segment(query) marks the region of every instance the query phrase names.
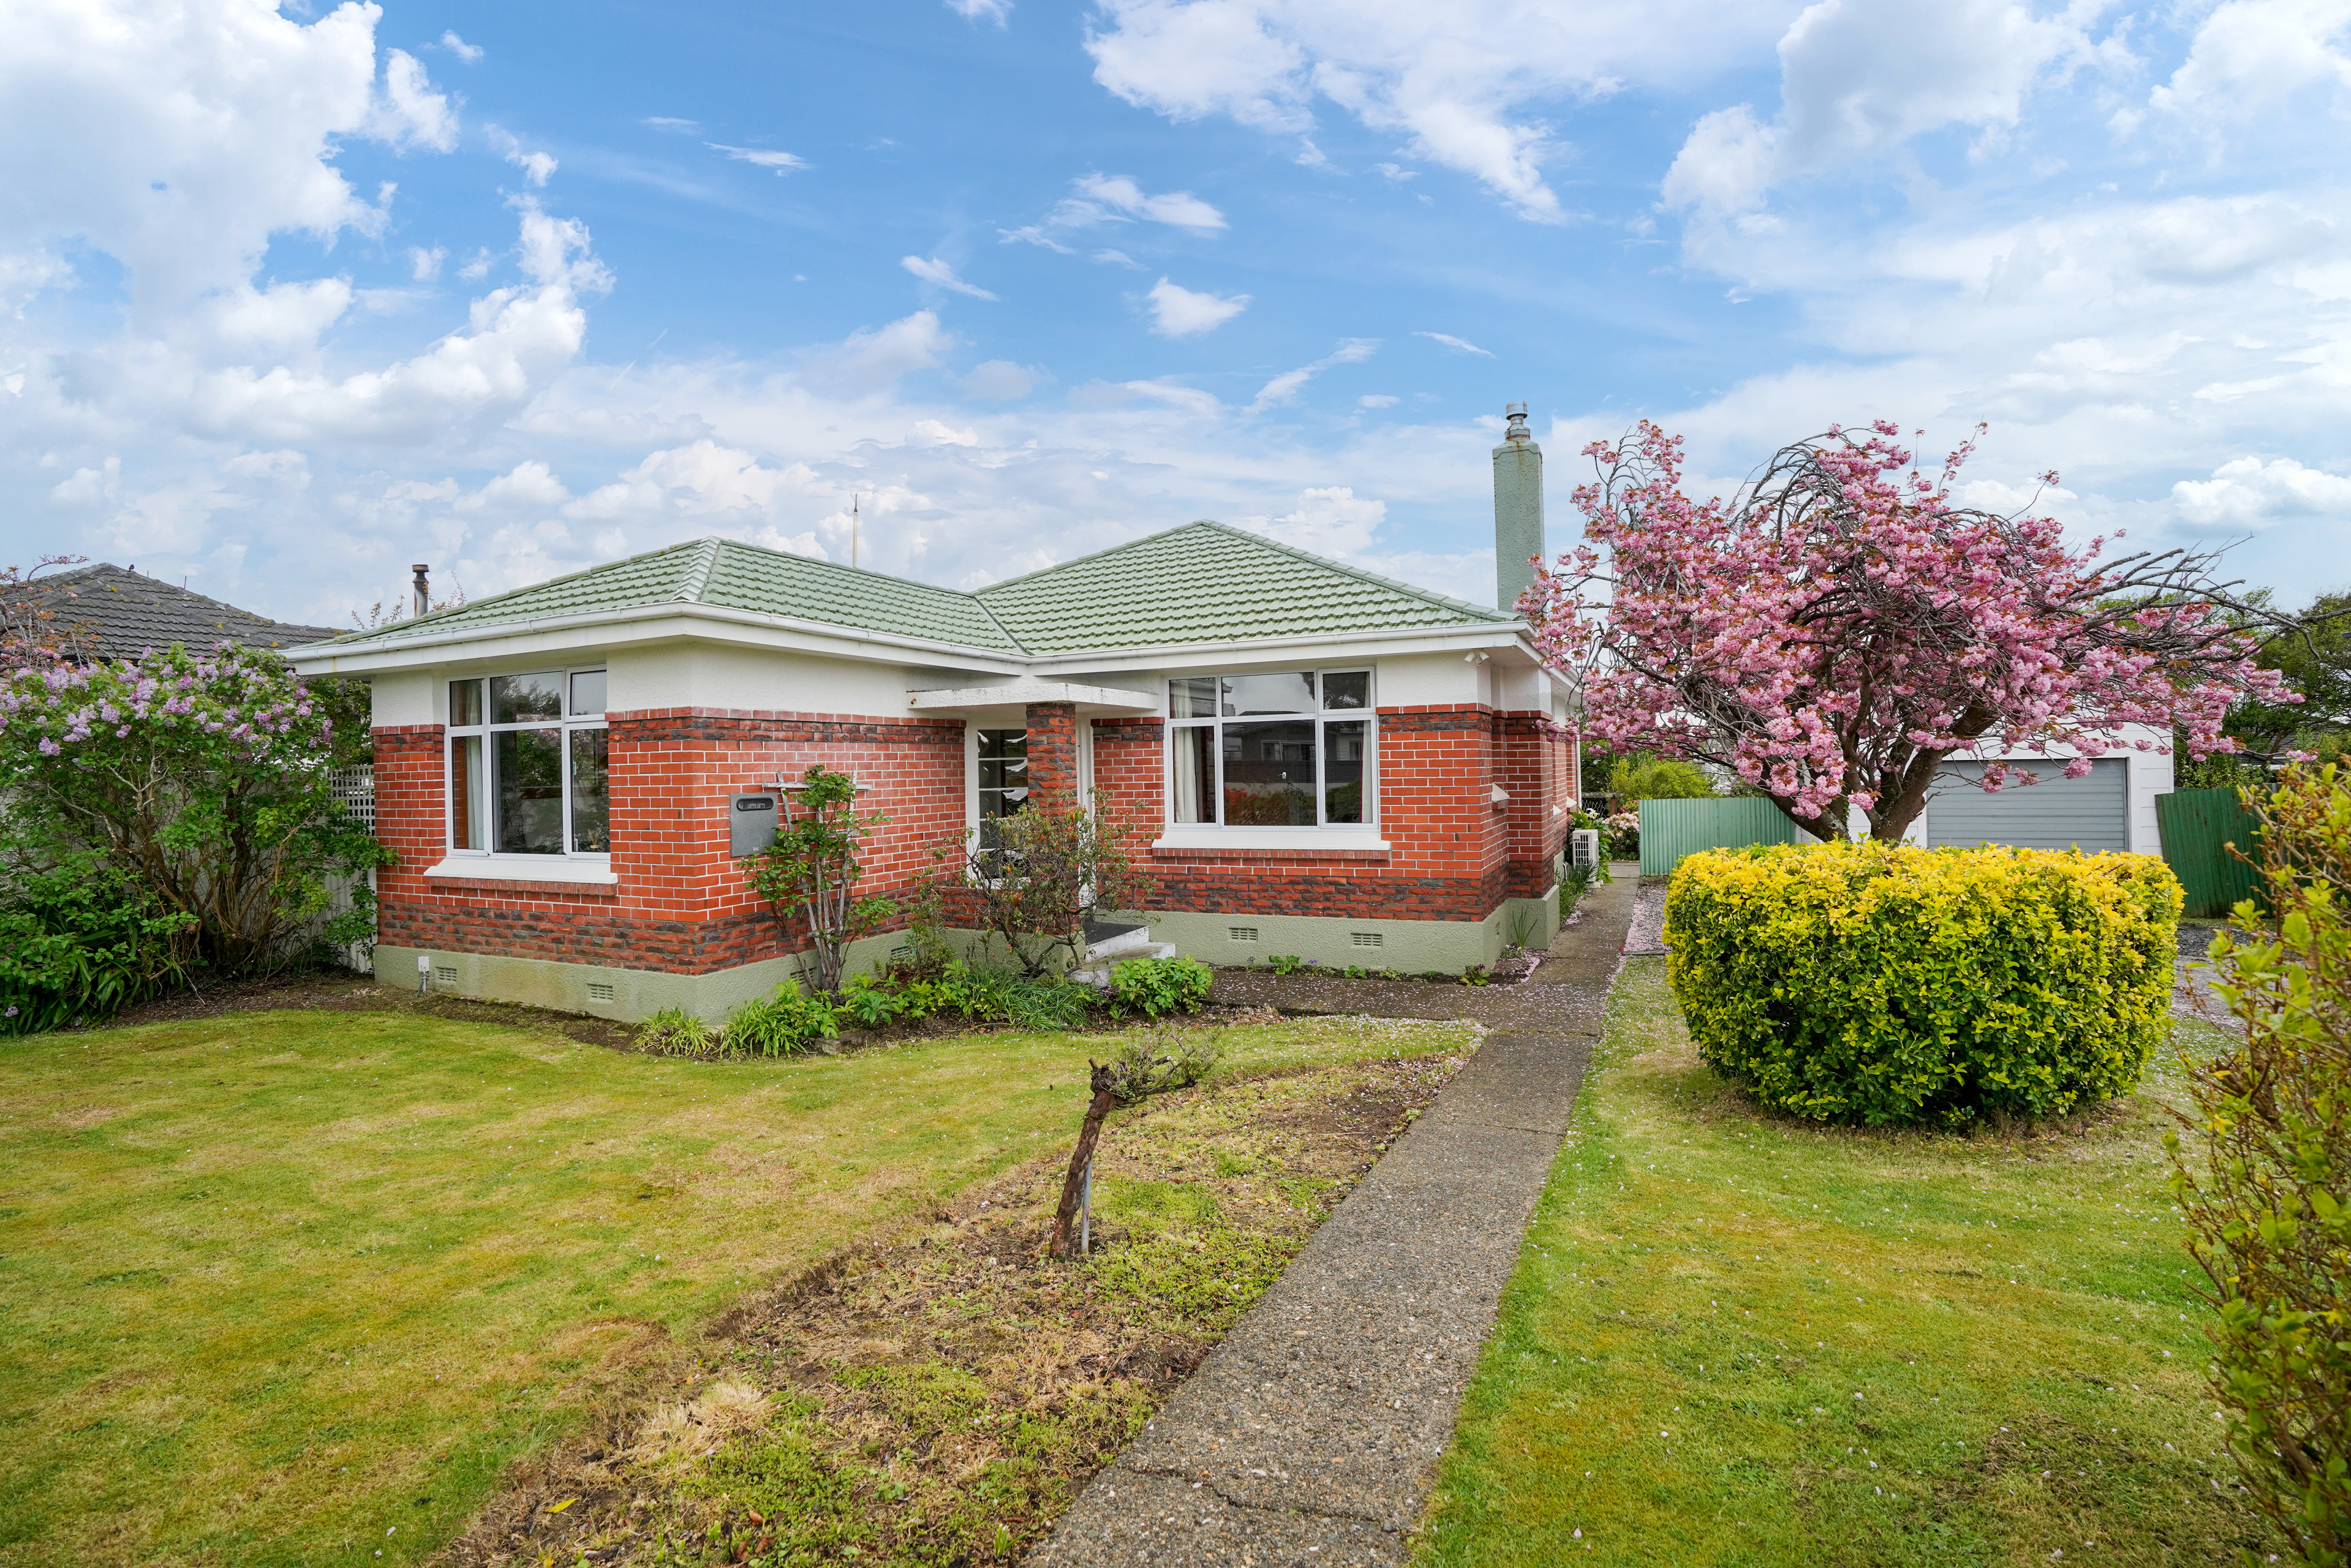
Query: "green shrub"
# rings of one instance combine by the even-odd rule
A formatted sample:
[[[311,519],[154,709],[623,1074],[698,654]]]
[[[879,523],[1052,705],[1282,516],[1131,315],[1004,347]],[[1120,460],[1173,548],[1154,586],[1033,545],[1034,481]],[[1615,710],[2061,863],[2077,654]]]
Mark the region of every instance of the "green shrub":
[[[840,1016],[863,1029],[882,1028],[912,1011],[904,991],[885,977],[856,976],[843,988],[838,1007]]]
[[[1301,971],[1306,966],[1306,960],[1297,956],[1278,955],[1269,956],[1267,962],[1276,975],[1287,975]]]
[[[82,1020],[100,1022],[130,1005],[184,984],[193,957],[194,916],[165,913],[150,896],[93,856],[85,853],[49,872],[16,873],[0,890],[0,1036],[39,1032]]]
[[[1113,993],[1119,1008],[1155,1019],[1166,1013],[1196,1011],[1206,1002],[1214,981],[1214,972],[1204,964],[1185,956],[1135,959],[1115,965],[1113,969]]]
[[[719,1042],[720,1034],[700,1017],[683,1009],[674,1007],[663,1009],[636,1028],[633,1037],[638,1048],[664,1055],[701,1055],[709,1053]]]
[[[719,1041],[727,1055],[773,1057],[798,1054],[818,1039],[833,1037],[839,1032],[835,1009],[820,998],[806,995],[796,982],[786,981],[773,995],[742,1003],[729,1015]]]
[[[2214,1343],[2213,1391],[2229,1412],[2228,1440],[2252,1500],[2283,1531],[2300,1562],[2315,1565],[2351,1562],[2351,1342],[2344,1332],[2351,1318],[2351,782],[2330,768],[2289,770],[2273,798],[2252,805],[2262,820],[2261,868],[2270,904],[2281,913],[2275,928],[2239,939],[2223,932],[2210,948],[2223,977],[2218,989],[2246,1030],[2241,1042],[2190,1072],[2192,1159],[2177,1135],[2166,1141],[2178,1166],[2174,1186],[2217,1320],[2208,1330]],[[2236,906],[2238,925],[2256,933],[2260,913],[2250,900]]]
[[[1608,777],[1609,792],[1625,800],[1650,799],[1704,799],[1717,794],[1713,780],[1698,766],[1686,760],[1637,754],[1617,760]]]
[[[2167,1030],[2181,888],[2156,858],[2002,849],[1933,850],[1863,841],[1694,853],[1675,873],[1667,894],[1666,931],[1672,986],[1704,1059],[1773,1108],[1820,1121],[1964,1125],[1988,1113],[2041,1118],[2129,1091]]]

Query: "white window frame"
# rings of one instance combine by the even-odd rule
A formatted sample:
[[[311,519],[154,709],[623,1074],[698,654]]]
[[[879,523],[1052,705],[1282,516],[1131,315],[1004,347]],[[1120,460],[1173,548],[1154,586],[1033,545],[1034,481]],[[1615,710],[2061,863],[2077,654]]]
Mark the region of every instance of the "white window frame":
[[[556,864],[581,864],[605,870],[610,867],[611,851],[582,851],[573,848],[573,795],[571,736],[576,731],[610,730],[605,712],[576,716],[570,712],[574,676],[590,674],[604,674],[607,680],[606,710],[610,707],[609,666],[602,662],[573,666],[544,666],[448,677],[439,688],[444,718],[455,718],[450,688],[467,680],[479,684],[483,723],[468,726],[444,723],[443,799],[445,866],[450,861],[482,866],[523,868]],[[477,737],[481,742],[481,791],[486,835],[495,842],[496,833],[496,735],[506,732],[550,728],[560,731],[563,849],[555,852],[517,852],[458,847],[455,843],[455,758],[460,740]],[[489,684],[493,679],[552,674],[559,676],[565,712],[553,721],[543,718],[503,724],[493,722]]]
[[[1337,847],[1365,840],[1365,847],[1382,847],[1380,830],[1383,791],[1378,775],[1377,667],[1369,664],[1344,664],[1327,666],[1292,666],[1270,670],[1226,668],[1171,674],[1162,685],[1166,738],[1163,766],[1165,827],[1160,847],[1184,847],[1186,841],[1214,841],[1271,847],[1318,845]],[[1311,825],[1233,826],[1222,822],[1180,822],[1176,816],[1179,732],[1189,729],[1210,729],[1215,767],[1214,797],[1220,820],[1223,814],[1224,783],[1223,728],[1227,724],[1280,722],[1288,719],[1311,719],[1316,726],[1314,798],[1318,821]],[[1366,679],[1366,701],[1362,708],[1334,709],[1322,706],[1299,713],[1179,718],[1173,714],[1172,685],[1177,680],[1301,674],[1313,674],[1320,706],[1329,675],[1363,674]],[[1325,791],[1330,748],[1325,731],[1332,722],[1364,724],[1364,781],[1371,807],[1361,822],[1330,823],[1321,820],[1327,804]]]

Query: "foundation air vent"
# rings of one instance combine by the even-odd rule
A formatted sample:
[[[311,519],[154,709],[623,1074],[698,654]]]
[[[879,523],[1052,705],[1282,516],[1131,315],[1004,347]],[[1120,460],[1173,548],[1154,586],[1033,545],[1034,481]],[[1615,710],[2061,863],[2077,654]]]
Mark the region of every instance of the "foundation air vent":
[[[610,1003],[615,1001],[615,986],[609,982],[589,982],[587,989],[590,1001]]]
[[[1351,934],[1352,945],[1357,947],[1374,948],[1384,946],[1384,934],[1376,932],[1354,932]]]
[[[1233,925],[1228,928],[1231,941],[1241,943],[1256,943],[1259,939],[1259,928],[1252,925]]]

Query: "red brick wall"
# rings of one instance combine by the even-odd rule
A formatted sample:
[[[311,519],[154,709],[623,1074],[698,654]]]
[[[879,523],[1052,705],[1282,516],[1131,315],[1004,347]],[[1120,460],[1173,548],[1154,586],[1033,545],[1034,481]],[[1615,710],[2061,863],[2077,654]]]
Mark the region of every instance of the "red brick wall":
[[[1075,796],[1079,775],[1077,750],[1077,719],[1074,706],[1065,703],[1029,704],[1026,708],[1026,741],[1027,778],[1035,800],[1066,802]]]
[[[427,880],[421,873],[442,857],[446,834],[439,727],[377,730],[378,834],[402,855],[402,868],[383,874],[380,939],[389,944],[689,973],[706,973],[789,952],[767,905],[753,895],[728,857],[727,799],[738,791],[797,778],[816,761],[858,775],[860,810],[889,817],[866,843],[862,893],[902,896],[929,861],[930,845],[965,826],[964,728],[959,721],[846,717],[802,714],[678,709],[610,716],[614,887]]]
[[[381,940],[401,946],[691,973],[708,973],[792,951],[728,858],[727,800],[737,791],[797,778],[814,761],[858,775],[860,810],[890,818],[867,843],[863,893],[902,898],[930,862],[931,845],[966,827],[966,750],[961,721],[674,708],[611,715],[613,887],[423,878],[445,852],[443,729],[435,725],[375,730],[378,833],[402,860],[381,874]],[[1562,842],[1576,788],[1569,743],[1546,734],[1535,716],[1462,705],[1379,711],[1376,810],[1387,851],[1148,850],[1144,862],[1163,885],[1156,907],[1177,911],[1444,920],[1479,920],[1506,898],[1540,895]],[[1159,836],[1165,819],[1164,726],[1158,718],[1093,720],[1093,780],[1130,815],[1144,846]],[[1075,719],[1066,705],[1039,705],[1029,712],[1032,779],[1040,789],[1075,783]],[[1489,794],[1499,783],[1511,799],[1498,810]]]
[[[1478,705],[1379,710],[1376,812],[1387,851],[1154,850],[1145,862],[1163,887],[1156,907],[1173,911],[1445,920],[1480,920],[1508,896],[1537,896],[1549,886],[1548,852],[1555,852],[1564,825],[1547,822],[1543,789],[1557,787],[1552,744],[1536,745],[1530,716],[1501,716]],[[1146,844],[1165,822],[1164,727],[1158,719],[1094,720],[1094,782],[1131,812]],[[1513,795],[1510,810],[1498,810],[1489,796],[1498,781]],[[1523,807],[1519,784],[1502,778],[1512,768],[1530,776]],[[1516,746],[1505,743],[1506,734],[1531,737]],[[1529,827],[1513,835],[1518,813]]]

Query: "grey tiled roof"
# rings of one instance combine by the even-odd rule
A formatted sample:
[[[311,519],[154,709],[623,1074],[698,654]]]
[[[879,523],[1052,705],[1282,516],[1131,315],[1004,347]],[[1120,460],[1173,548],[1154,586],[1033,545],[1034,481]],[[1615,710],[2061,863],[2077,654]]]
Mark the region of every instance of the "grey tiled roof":
[[[225,641],[249,647],[284,649],[337,635],[335,628],[282,622],[103,561],[38,578],[25,591],[49,609],[55,628],[86,652],[102,659],[126,658],[176,643],[193,649],[210,648]]]

